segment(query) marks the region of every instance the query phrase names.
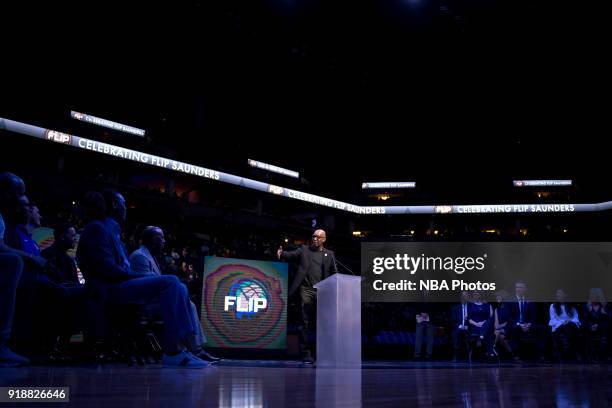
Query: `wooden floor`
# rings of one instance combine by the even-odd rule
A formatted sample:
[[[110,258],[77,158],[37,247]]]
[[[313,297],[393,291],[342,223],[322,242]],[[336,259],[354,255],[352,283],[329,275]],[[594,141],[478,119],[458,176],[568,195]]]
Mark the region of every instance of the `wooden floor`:
[[[477,366],[469,367],[465,364],[376,362],[364,363],[363,369],[336,369],[304,367],[300,363],[277,361],[247,361],[229,360],[220,365],[205,369],[167,369],[156,366],[137,367],[131,368],[124,365],[86,366],[36,366],[14,369],[0,369],[0,386],[70,386],[70,404],[57,403],[52,406],[99,407],[252,407],[353,407],[366,406],[395,407],[603,407],[612,406],[612,366],[606,365]],[[22,404],[13,406],[51,406],[47,404]],[[0,408],[12,405],[0,402]]]

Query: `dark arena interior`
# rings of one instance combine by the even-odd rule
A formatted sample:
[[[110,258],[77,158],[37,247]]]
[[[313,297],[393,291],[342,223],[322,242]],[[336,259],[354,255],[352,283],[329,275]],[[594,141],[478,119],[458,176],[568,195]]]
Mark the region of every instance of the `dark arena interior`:
[[[373,407],[606,407],[612,405],[612,305],[612,191],[609,180],[610,81],[608,5],[530,0],[387,0],[350,2],[313,0],[110,3],[3,6],[3,91],[0,95],[0,406],[136,407]]]

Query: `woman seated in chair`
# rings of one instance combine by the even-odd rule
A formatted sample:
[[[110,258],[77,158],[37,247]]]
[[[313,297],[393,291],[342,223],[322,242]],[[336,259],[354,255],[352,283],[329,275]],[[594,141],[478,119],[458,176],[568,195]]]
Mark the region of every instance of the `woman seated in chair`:
[[[474,291],[472,297],[472,302],[468,304],[468,317],[470,337],[477,337],[478,343],[483,344],[486,348],[487,357],[496,357],[493,351],[492,324],[493,310],[490,304],[483,300],[481,291]]]
[[[590,291],[589,299],[584,308],[583,317],[583,329],[586,336],[589,341],[589,348],[593,349],[595,345],[594,341],[598,341],[598,349],[604,353],[602,357],[606,358],[606,350],[608,342],[610,316],[607,307],[607,303],[601,288],[592,288]]]
[[[504,291],[500,291],[495,294],[497,303],[494,306],[494,326],[495,344],[501,345],[509,354],[514,355],[507,339],[509,335],[510,331],[511,312],[509,307],[504,301],[505,293]]]
[[[563,349],[568,352],[572,352],[575,356],[577,360],[581,360],[577,350],[577,340],[580,324],[579,316],[575,308],[566,302],[566,295],[563,289],[558,289],[556,293],[556,302],[550,305],[550,317],[549,326],[551,326],[554,344],[557,350],[558,357],[560,357],[559,345],[564,345]]]

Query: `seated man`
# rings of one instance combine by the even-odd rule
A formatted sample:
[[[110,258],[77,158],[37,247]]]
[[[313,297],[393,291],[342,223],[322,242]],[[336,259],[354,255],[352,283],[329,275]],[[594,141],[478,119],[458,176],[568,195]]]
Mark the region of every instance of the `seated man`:
[[[544,331],[542,326],[536,323],[536,311],[535,304],[526,298],[527,287],[526,283],[522,281],[518,281],[515,285],[515,295],[516,301],[509,303],[512,329],[511,335],[512,345],[512,349],[517,355],[521,350],[520,347],[523,340],[528,339],[532,339],[535,343],[538,355],[538,359],[541,363],[545,360],[544,355]],[[514,360],[519,360],[518,354]]]
[[[425,360],[431,360],[432,356],[434,340],[435,325],[433,321],[433,308],[429,300],[427,290],[423,295],[423,301],[417,304],[416,315],[415,313],[416,325],[415,344],[414,359],[417,361],[422,359],[421,349],[422,351],[423,341],[426,345],[426,351]]]
[[[18,335],[20,344],[32,354],[49,355],[54,359],[59,356],[55,355],[58,336],[62,333],[66,336],[76,319],[70,317],[83,308],[76,301],[83,294],[83,289],[80,285],[71,292],[68,287],[52,280],[48,274],[50,265],[47,261],[44,268],[32,266],[27,269],[29,280],[20,285],[26,301],[20,301],[16,310],[21,311],[18,317]],[[7,229],[7,244],[34,257],[41,257],[41,250],[32,235],[34,230],[40,227],[42,218],[37,206],[29,202],[28,198],[24,194],[19,201],[19,214],[23,214],[23,218],[15,217]]]
[[[163,230],[159,227],[149,226],[142,231],[141,240],[142,245],[130,255],[130,264],[132,272],[140,275],[161,276],[161,270],[157,259],[162,253],[165,243]],[[197,328],[195,335],[193,344],[188,345],[190,352],[203,360],[208,361],[217,361],[220,359],[211,355],[203,349],[206,339],[199,321],[197,309],[194,303],[190,302],[192,325]],[[159,303],[155,302],[151,306],[148,311],[155,315],[161,315]]]
[[[21,259],[18,255],[4,251],[5,245],[3,241],[4,229],[4,222],[0,213],[0,367],[13,367],[28,364],[29,360],[26,358],[16,354],[8,348],[7,343],[10,338],[15,305],[16,292],[18,283],[23,269],[23,263]]]
[[[17,293],[17,287],[22,285],[24,265],[42,267],[45,263],[43,259],[7,245],[4,240],[5,234],[5,220],[15,220],[24,215],[20,210],[24,208],[20,204],[25,195],[25,185],[22,179],[10,172],[0,173],[0,367],[11,367],[29,364],[29,360],[13,352],[7,344],[11,336]]]
[[[458,354],[462,342],[465,341],[468,333],[468,315],[467,310],[470,297],[468,291],[462,291],[461,294],[460,304],[454,305],[451,311],[452,330],[453,352],[453,362],[457,362]]]
[[[590,357],[602,358],[607,361],[608,356],[607,354],[608,342],[610,331],[610,321],[611,317],[602,288],[591,288],[588,301],[584,306],[583,314],[584,318],[583,324],[583,328],[587,341],[588,348],[591,355]],[[599,351],[598,356],[592,353],[597,350]]]
[[[40,248],[32,236],[33,231],[41,226],[41,217],[40,212],[37,206],[30,203],[28,197],[24,195],[19,199],[18,203],[21,208],[19,213],[23,214],[23,219],[18,222],[13,222],[7,223],[7,229],[5,233],[5,242],[12,247],[23,251],[34,256],[40,256]]]
[[[54,243],[49,247],[43,250],[41,254],[47,261],[47,265],[45,269],[44,274],[49,281],[46,286],[52,288],[58,315],[64,317],[59,320],[60,324],[56,327],[55,332],[60,334],[54,350],[54,359],[62,358],[63,351],[68,345],[72,335],[80,330],[84,318],[81,314],[84,298],[84,287],[79,281],[76,263],[67,251],[74,249],[76,242],[76,229],[70,224],[64,223],[57,225],[54,229]]]
[[[59,284],[71,284],[76,285],[80,284],[76,264],[74,260],[67,252],[73,250],[76,244],[76,230],[74,226],[67,223],[55,225],[54,232],[54,241],[52,245],[42,251],[41,254],[47,261],[47,265],[45,269],[45,273],[50,280]]]
[[[40,256],[40,249],[36,243],[32,238],[32,231],[40,225],[41,218],[37,206],[31,206],[28,198],[24,193],[2,204],[1,210],[3,214],[5,227],[4,236],[4,243],[5,251],[11,252],[20,256],[24,262],[24,270],[19,283],[19,288],[26,290],[35,290],[38,286],[40,282],[40,275],[43,269],[46,265],[46,260]],[[13,182],[23,184],[23,181],[15,175],[10,175],[17,179]]]
[[[190,302],[186,287],[174,276],[154,276],[132,273],[126,251],[121,239],[121,225],[126,221],[126,209],[125,200],[121,194],[108,190],[103,193],[88,193],[83,203],[90,221],[85,228],[81,236],[77,253],[77,258],[85,278],[91,300],[96,304],[98,318],[105,304],[148,304],[155,300],[159,302],[164,322],[164,354],[161,362],[166,366],[202,368],[210,365],[186,350],[185,346],[191,344],[197,330],[192,321]]]

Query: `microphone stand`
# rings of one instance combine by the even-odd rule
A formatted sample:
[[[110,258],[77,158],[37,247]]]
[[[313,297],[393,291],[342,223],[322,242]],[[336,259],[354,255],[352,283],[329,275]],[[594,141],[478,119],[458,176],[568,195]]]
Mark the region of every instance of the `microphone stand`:
[[[334,256],[334,262],[335,262],[351,273],[351,275],[356,276],[354,272],[351,269],[341,262]]]

